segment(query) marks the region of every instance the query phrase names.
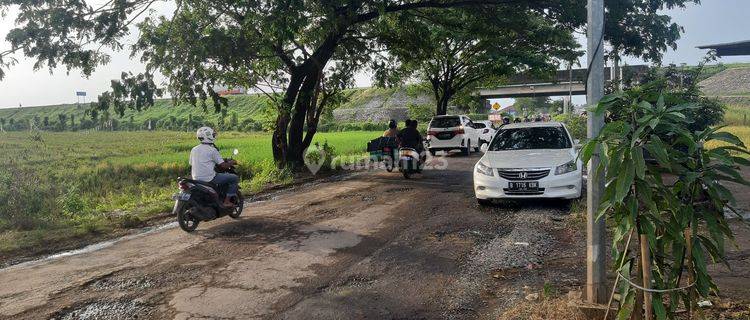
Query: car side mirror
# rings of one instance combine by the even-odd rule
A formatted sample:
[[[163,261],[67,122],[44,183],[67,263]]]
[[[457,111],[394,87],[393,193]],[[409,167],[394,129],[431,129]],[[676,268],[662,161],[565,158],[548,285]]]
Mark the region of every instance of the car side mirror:
[[[576,150],[581,149],[582,145],[581,146],[581,141],[578,139],[574,139],[573,143]]]
[[[485,143],[480,146],[480,150],[482,153],[486,153],[488,150],[488,145],[489,144]]]

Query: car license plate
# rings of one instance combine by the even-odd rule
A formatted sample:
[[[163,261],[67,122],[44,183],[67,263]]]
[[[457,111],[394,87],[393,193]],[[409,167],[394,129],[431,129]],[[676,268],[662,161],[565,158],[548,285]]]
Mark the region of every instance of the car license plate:
[[[451,132],[442,132],[444,133],[440,133],[436,136],[440,139],[451,139],[453,135],[453,133]]]
[[[538,182],[509,182],[509,190],[514,191],[534,191],[538,190],[539,187]]]

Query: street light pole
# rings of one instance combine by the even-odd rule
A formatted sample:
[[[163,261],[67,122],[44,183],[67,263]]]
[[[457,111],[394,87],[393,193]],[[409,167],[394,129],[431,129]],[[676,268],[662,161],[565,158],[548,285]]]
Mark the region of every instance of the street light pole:
[[[606,285],[605,268],[606,264],[605,241],[605,228],[604,219],[596,220],[604,184],[603,174],[595,174],[596,169],[600,162],[598,149],[592,156],[588,165],[587,184],[587,275],[586,296],[588,303],[606,303]],[[594,106],[600,101],[604,94],[604,40],[603,36],[604,28],[604,0],[588,0],[587,56],[588,60],[587,95],[587,106]],[[588,112],[587,123],[587,137],[591,139],[597,137],[604,124],[604,116]]]

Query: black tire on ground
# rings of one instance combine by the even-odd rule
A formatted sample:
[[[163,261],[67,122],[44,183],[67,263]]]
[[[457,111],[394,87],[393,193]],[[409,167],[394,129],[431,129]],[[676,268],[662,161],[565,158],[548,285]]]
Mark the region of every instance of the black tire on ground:
[[[231,218],[236,219],[238,219],[242,213],[242,212],[244,208],[244,198],[240,192],[238,190],[237,197],[237,201],[235,205],[235,207],[232,212],[228,214]]]
[[[389,156],[386,156],[384,159],[385,169],[386,167],[387,172],[392,172],[394,168],[394,163],[393,159]]]
[[[401,173],[403,173],[403,177],[406,179],[410,179],[411,174],[410,173],[408,170],[405,170]]]
[[[477,198],[477,203],[481,206],[490,206],[492,205],[492,201],[488,199],[481,199]]]
[[[178,213],[177,217],[178,223],[181,229],[187,232],[191,232],[195,230],[199,225],[199,221],[193,217],[188,213],[189,208],[190,207],[186,206]]]
[[[471,142],[472,141],[468,140],[467,145],[466,147],[461,149],[462,155],[467,156],[469,156],[471,152]]]

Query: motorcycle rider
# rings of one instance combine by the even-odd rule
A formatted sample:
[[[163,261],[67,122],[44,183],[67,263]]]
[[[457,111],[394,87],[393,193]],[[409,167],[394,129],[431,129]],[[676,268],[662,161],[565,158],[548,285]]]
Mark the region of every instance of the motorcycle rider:
[[[418,124],[417,120],[413,120],[407,119],[405,122],[405,128],[400,131],[398,136],[401,147],[407,147],[415,149],[421,156],[424,150],[423,142],[422,144],[423,139],[420,133],[417,128]]]
[[[395,138],[399,135],[399,131],[397,128],[397,124],[395,120],[391,119],[388,124],[388,129],[384,131],[383,135],[381,136],[391,138]]]
[[[219,185],[227,185],[227,194],[223,204],[226,207],[231,207],[235,204],[230,200],[237,195],[239,179],[237,175],[229,173],[216,173],[214,167],[218,166],[222,169],[228,169],[232,166],[238,163],[234,160],[225,161],[221,156],[217,148],[214,143],[216,138],[216,133],[211,127],[202,127],[198,129],[196,134],[200,144],[192,148],[189,161],[191,166],[191,171],[192,179],[204,182],[210,182]]]

